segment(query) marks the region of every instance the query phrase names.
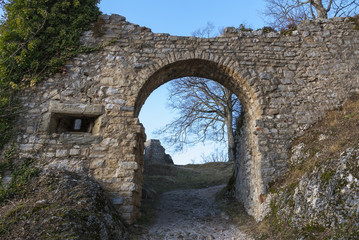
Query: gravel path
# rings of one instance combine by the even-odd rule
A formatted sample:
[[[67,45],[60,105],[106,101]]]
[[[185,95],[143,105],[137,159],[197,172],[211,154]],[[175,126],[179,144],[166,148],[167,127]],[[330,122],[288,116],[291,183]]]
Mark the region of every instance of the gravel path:
[[[222,189],[225,185],[218,186],[202,189],[197,189],[174,191],[165,193],[161,195],[160,202],[158,209],[158,214],[157,221],[151,226],[146,229],[146,233],[141,236],[141,239],[149,239],[158,240],[162,239],[171,240],[208,239],[229,240],[235,239],[236,240],[248,240],[252,239],[238,230],[229,220],[228,216],[223,212],[219,208],[215,202],[215,194]]]

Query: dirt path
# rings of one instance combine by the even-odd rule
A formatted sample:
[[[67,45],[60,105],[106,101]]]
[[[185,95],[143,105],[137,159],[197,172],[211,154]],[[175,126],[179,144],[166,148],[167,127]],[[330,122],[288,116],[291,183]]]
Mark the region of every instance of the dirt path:
[[[174,191],[168,192],[161,195],[160,202],[158,208],[158,215],[156,223],[151,226],[146,228],[145,233],[139,239],[149,239],[157,240],[164,239],[168,240],[173,239],[178,240],[201,239],[236,240],[244,240],[251,239],[243,233],[238,230],[229,220],[225,213],[221,211],[215,202],[215,194],[222,189],[225,185],[218,186],[202,189],[197,189]]]

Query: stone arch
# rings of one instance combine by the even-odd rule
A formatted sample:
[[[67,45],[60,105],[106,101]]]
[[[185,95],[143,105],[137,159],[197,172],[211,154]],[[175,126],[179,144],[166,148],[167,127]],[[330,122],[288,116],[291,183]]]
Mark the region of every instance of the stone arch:
[[[241,73],[237,72],[230,66],[206,59],[193,58],[191,59],[180,60],[171,62],[162,66],[158,65],[158,68],[145,73],[143,79],[143,83],[137,95],[134,105],[134,116],[138,117],[140,111],[145,101],[154,90],[160,86],[174,79],[189,76],[195,76],[210,79],[218,82],[235,93],[241,100],[243,105],[247,108],[246,105],[250,103],[252,104],[251,109],[253,112],[260,113],[258,99],[253,89],[249,84],[247,79],[243,78]],[[225,63],[230,61],[224,60]]]
[[[290,141],[326,114],[327,110],[340,107],[351,94],[358,92],[359,86],[357,62],[358,31],[353,31],[354,25],[345,19],[329,21],[305,22],[298,26],[298,30],[287,36],[272,32],[257,31],[245,33],[229,27],[221,36],[214,38],[203,38],[185,37],[154,33],[150,30],[125,21],[124,16],[103,16],[106,30],[102,37],[94,37],[91,31],[84,33],[82,43],[87,47],[104,46],[97,51],[80,54],[66,64],[67,71],[62,74],[56,74],[40,85],[24,94],[24,113],[19,132],[23,133],[17,139],[21,158],[45,159],[49,166],[89,174],[103,186],[113,203],[130,224],[138,215],[141,196],[143,143],[145,137],[143,128],[137,117],[145,100],[154,89],[173,78],[191,75],[206,77],[218,81],[238,95],[246,111],[245,123],[238,140],[243,143],[239,149],[241,161],[237,165],[237,194],[251,214],[258,220],[265,215],[266,208],[271,198],[266,193],[269,183],[284,176],[288,169]],[[79,117],[88,117],[95,121],[96,131],[82,133],[80,142],[77,134],[51,134],[54,120],[58,124],[58,117],[64,117],[65,122],[75,115]]]
[[[144,103],[151,93],[160,86],[174,79],[189,76],[201,77],[213,80],[221,84],[230,90],[240,98],[244,113],[244,122],[241,131],[241,136],[237,140],[240,146],[236,158],[236,185],[237,197],[245,206],[249,212],[256,216],[261,214],[261,212],[258,201],[260,195],[265,193],[265,184],[262,179],[262,167],[261,169],[262,157],[257,137],[254,133],[257,120],[261,119],[261,110],[258,97],[254,88],[255,84],[250,85],[248,77],[251,75],[239,72],[238,67],[234,62],[227,59],[220,59],[221,64],[212,60],[196,58],[192,58],[179,60],[164,64],[156,69],[152,66],[152,71],[146,71],[147,74],[143,74],[143,83],[138,92],[134,105],[134,117],[137,118]],[[255,83],[255,78],[250,80]]]

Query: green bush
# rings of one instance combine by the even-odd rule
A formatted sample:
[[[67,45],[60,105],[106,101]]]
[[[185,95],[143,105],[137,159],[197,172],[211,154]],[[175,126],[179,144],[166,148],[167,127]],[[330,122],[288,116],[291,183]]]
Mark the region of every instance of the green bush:
[[[33,161],[32,159],[27,159],[20,165],[13,169],[12,175],[12,179],[7,187],[1,187],[0,185],[0,206],[3,205],[5,200],[9,200],[13,199],[17,197],[22,197],[29,189],[30,184],[32,178],[38,176],[40,171],[37,167],[34,166]]]
[[[2,175],[5,171],[13,170],[13,163],[15,159],[16,150],[16,146],[14,142],[13,145],[12,143],[6,151],[5,151],[2,159],[0,159],[0,180]],[[1,182],[0,184],[1,186]]]
[[[79,39],[83,31],[89,28],[89,24],[97,19],[100,13],[97,6],[98,0],[12,0],[5,7],[5,22],[1,25],[0,34],[0,57],[2,60],[0,67],[1,81],[6,87],[22,85],[28,86],[34,84],[46,75],[56,72],[65,62],[70,57],[76,52],[79,46]]]
[[[16,118],[16,101],[14,96],[18,94],[18,91],[30,86],[34,85],[46,77],[59,71],[66,61],[78,53],[80,44],[79,42],[82,32],[90,28],[90,23],[96,21],[100,13],[97,5],[100,0],[9,0],[4,6],[4,15],[0,22],[0,116],[0,150],[10,137],[13,124]]]

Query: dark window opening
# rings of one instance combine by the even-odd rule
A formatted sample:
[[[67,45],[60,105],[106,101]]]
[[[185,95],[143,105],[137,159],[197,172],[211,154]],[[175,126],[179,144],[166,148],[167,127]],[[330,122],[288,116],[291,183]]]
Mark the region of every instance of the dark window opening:
[[[72,116],[58,116],[54,115],[52,119],[52,122],[50,131],[53,133],[78,132],[89,133],[92,133],[95,122],[97,118],[96,117]]]

